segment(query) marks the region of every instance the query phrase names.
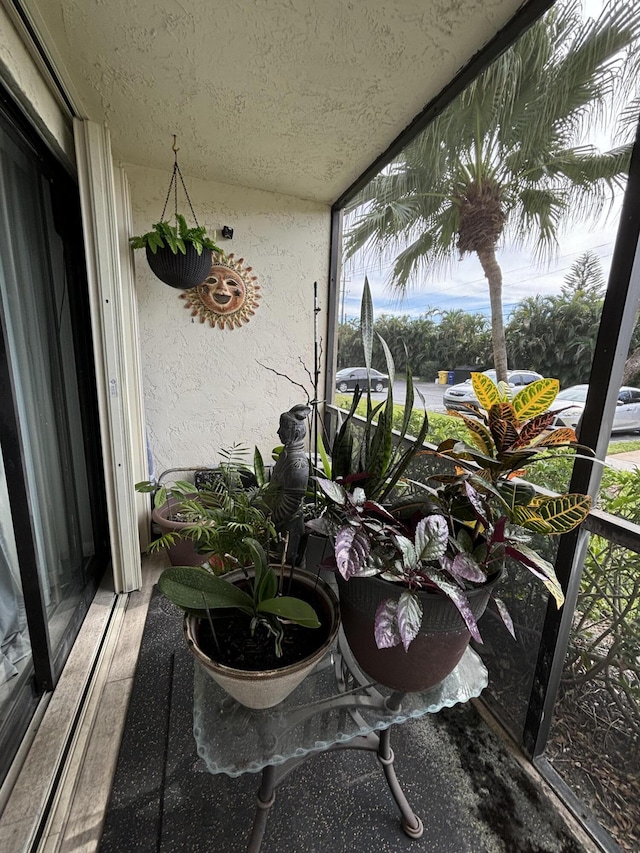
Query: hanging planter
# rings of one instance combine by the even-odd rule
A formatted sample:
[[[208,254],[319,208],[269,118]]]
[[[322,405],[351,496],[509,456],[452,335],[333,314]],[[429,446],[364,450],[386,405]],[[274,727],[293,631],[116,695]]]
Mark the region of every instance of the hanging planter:
[[[208,277],[212,264],[212,252],[221,253],[220,248],[207,236],[205,227],[199,226],[178,164],[176,138],[174,134],[174,167],[164,207],[159,222],[155,223],[152,230],[140,236],[130,237],[130,245],[135,249],[145,248],[148,262],[153,273],[163,282],[174,288],[188,290],[201,284]],[[184,216],[177,212],[177,194],[178,186],[177,177],[179,177],[193,218],[195,222],[195,227],[189,227]],[[167,204],[173,188],[175,225],[165,219]]]

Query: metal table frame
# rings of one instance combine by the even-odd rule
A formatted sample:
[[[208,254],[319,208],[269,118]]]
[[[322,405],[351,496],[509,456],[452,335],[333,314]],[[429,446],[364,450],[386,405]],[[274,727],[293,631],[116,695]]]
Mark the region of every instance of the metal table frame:
[[[409,805],[395,773],[391,734],[393,726],[469,699],[480,694],[487,682],[487,671],[476,653],[469,648],[455,671],[439,685],[419,694],[390,691],[370,681],[357,665],[341,631],[338,642],[318,669],[325,671],[321,695],[302,696],[302,700],[295,698],[305,683],[275,709],[256,711],[245,709],[229,697],[202,671],[196,670],[196,689],[194,693],[194,732],[199,753],[210,772],[238,776],[248,772],[261,772],[261,780],[257,794],[256,810],[247,847],[248,853],[259,853],[271,808],[275,802],[277,786],[313,754],[344,749],[358,749],[375,753],[401,817],[401,828],[411,838],[421,838],[424,824]],[[227,764],[218,764],[216,747],[212,745],[212,732],[219,730],[219,720],[231,718],[238,716],[238,748],[246,739],[239,734],[251,725],[253,734],[259,733],[259,745],[249,748],[261,753],[249,764],[233,757],[233,734],[223,736],[224,749],[228,749]],[[328,716],[330,720],[323,732],[325,740],[314,740],[314,724]],[[327,686],[326,680],[331,670],[333,674],[332,688]],[[293,738],[286,749],[279,749],[288,736]]]

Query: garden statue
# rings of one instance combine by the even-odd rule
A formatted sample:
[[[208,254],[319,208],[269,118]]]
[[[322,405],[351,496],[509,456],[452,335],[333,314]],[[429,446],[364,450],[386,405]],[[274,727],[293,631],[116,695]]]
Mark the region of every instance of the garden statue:
[[[272,517],[277,530],[284,537],[289,536],[287,551],[287,560],[292,563],[297,556],[304,529],[302,503],[306,493],[309,476],[309,461],[305,448],[304,441],[306,434],[306,420],[310,412],[310,406],[298,404],[280,416],[278,435],[283,444],[283,448],[274,466],[271,477],[272,491],[271,499]]]

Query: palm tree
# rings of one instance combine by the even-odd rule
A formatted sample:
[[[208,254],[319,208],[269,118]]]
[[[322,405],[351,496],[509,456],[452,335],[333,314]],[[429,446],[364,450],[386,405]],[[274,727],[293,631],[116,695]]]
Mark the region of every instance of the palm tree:
[[[507,363],[502,305],[502,274],[496,254],[505,235],[516,245],[532,244],[539,259],[552,254],[563,218],[589,220],[600,215],[607,201],[625,182],[632,145],[624,144],[604,152],[580,143],[590,122],[602,120],[625,78],[631,87],[633,76],[620,73],[640,28],[640,4],[619,0],[610,4],[596,20],[582,18],[580,0],[573,0],[553,8],[449,105],[411,144],[360,193],[347,212],[345,251],[348,258],[361,249],[395,259],[389,283],[402,291],[424,271],[435,275],[459,253],[476,253],[489,285],[494,365],[499,378],[506,379]]]

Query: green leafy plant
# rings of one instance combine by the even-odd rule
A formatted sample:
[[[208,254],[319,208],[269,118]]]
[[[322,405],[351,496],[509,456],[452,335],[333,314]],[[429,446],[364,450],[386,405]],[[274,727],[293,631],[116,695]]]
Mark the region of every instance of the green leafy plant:
[[[462,415],[468,431],[468,443],[454,438],[444,440],[435,451],[427,451],[455,464],[454,473],[432,474],[425,487],[413,483],[412,492],[384,505],[368,499],[363,490],[348,491],[341,483],[317,479],[328,504],[320,521],[324,530],[334,536],[336,567],[345,579],[377,575],[406,587],[397,597],[385,600],[376,614],[375,637],[380,649],[403,643],[406,650],[417,634],[422,620],[422,606],[414,591],[421,589],[438,589],[453,600],[474,639],[482,641],[465,593],[472,586],[485,583],[502,565],[507,556],[517,561],[539,578],[560,606],[564,597],[552,565],[529,546],[530,533],[563,534],[582,522],[590,510],[590,497],[578,494],[542,496],[530,485],[516,479],[522,468],[549,449],[576,444],[573,429],[548,431],[553,415],[546,412],[559,387],[555,379],[540,379],[520,391],[511,401],[509,385],[497,386],[483,374],[472,374],[473,388],[487,415],[479,419]],[[495,601],[508,630],[513,631],[511,620],[501,601]]]
[[[308,603],[295,597],[281,594],[283,575],[279,579],[272,567],[268,565],[266,553],[260,542],[246,536],[241,544],[251,556],[254,573],[253,579],[245,572],[250,593],[201,567],[172,567],[164,570],[158,581],[159,588],[168,599],[186,611],[210,618],[209,610],[233,608],[250,617],[250,631],[252,636],[258,626],[262,625],[274,637],[276,656],[282,657],[282,641],[284,634],[284,621],[292,622],[308,628],[320,628],[320,623],[314,610]],[[212,632],[215,639],[215,629],[212,622]]]
[[[384,339],[378,336],[385,355],[389,380],[389,388],[386,400],[374,406],[371,395],[371,383],[367,382],[365,421],[361,437],[357,439],[356,415],[363,391],[356,385],[351,406],[337,433],[331,449],[331,467],[329,479],[343,483],[349,488],[361,488],[369,500],[384,501],[397,486],[416,452],[421,448],[428,430],[428,418],[425,410],[415,438],[410,439],[409,428],[415,425],[413,410],[415,395],[412,374],[408,362],[406,370],[406,399],[401,421],[398,425],[398,434],[394,442],[394,407],[392,390],[395,374],[394,360]],[[374,333],[373,324],[373,308],[368,280],[365,278],[361,307],[361,320],[360,327],[366,368],[370,371]],[[409,445],[405,447],[405,439],[409,439]]]
[[[135,485],[139,492],[155,492],[155,505],[162,506],[168,501],[174,501],[173,512],[193,523],[179,533],[169,533],[151,543],[148,550],[156,551],[182,538],[194,540],[207,563],[201,566],[174,566],[163,571],[158,582],[160,590],[174,603],[186,611],[211,620],[214,639],[215,632],[209,611],[230,608],[250,616],[251,635],[260,624],[274,637],[276,656],[281,657],[285,621],[312,628],[320,626],[316,613],[308,603],[292,596],[282,595],[285,577],[284,566],[279,577],[268,563],[269,546],[278,540],[267,498],[269,487],[261,454],[255,447],[252,467],[245,462],[247,448],[237,444],[221,452],[221,463],[208,473],[206,486],[195,493],[195,484],[179,480],[169,488],[158,488],[147,480]],[[244,574],[249,592],[219,576],[239,568]]]
[[[206,487],[197,490],[193,482],[180,480],[167,487],[148,481],[135,484],[136,491],[154,493],[154,505],[156,509],[169,503],[171,519],[183,522],[189,525],[179,531],[170,531],[148,544],[147,553],[154,553],[174,545],[181,540],[191,540],[205,562],[208,554],[215,570],[220,573],[251,564],[252,554],[246,543],[247,537],[259,541],[267,548],[269,541],[275,541],[276,533],[266,499],[269,489],[264,463],[259,450],[255,447],[252,466],[246,462],[248,448],[236,443],[232,448],[222,450],[220,466],[208,472]]]
[[[176,214],[177,225],[172,225],[166,221],[155,223],[152,230],[140,236],[130,237],[130,244],[133,249],[147,248],[155,255],[159,249],[169,248],[175,254],[181,253],[186,254],[186,246],[191,243],[199,256],[205,248],[219,253],[223,251],[207,236],[206,229],[202,226],[188,227],[184,215]]]
[[[445,437],[433,451],[421,446],[427,431],[426,414],[418,437],[394,462],[390,447],[392,414],[389,399],[374,410],[368,400],[366,423],[359,446],[350,430],[360,396],[357,390],[349,413],[335,440],[332,477],[316,476],[323,509],[317,518],[306,523],[310,530],[330,536],[334,542],[335,566],[345,580],[376,576],[402,587],[398,594],[383,601],[376,614],[374,632],[379,649],[402,644],[406,650],[417,635],[423,615],[418,589],[438,590],[452,600],[474,638],[482,641],[466,593],[496,576],[508,556],[521,564],[544,584],[560,607],[565,599],[552,565],[530,546],[531,534],[555,535],[570,531],[584,520],[591,506],[590,497],[579,494],[542,495],[520,478],[525,467],[561,448],[577,448],[573,429],[550,430],[554,415],[547,410],[560,389],[556,379],[540,379],[513,395],[508,383],[495,383],[483,373],[473,373],[473,389],[485,413],[475,417],[460,415],[467,437]],[[442,461],[442,471],[428,475],[425,485],[402,477],[410,461],[424,453]],[[362,319],[365,359],[372,345],[365,326],[371,314],[369,289],[365,280]],[[409,381],[403,426],[410,421],[414,393]],[[504,623],[513,634],[513,626],[505,606],[494,598]],[[373,422],[376,416],[381,435],[377,435]]]

